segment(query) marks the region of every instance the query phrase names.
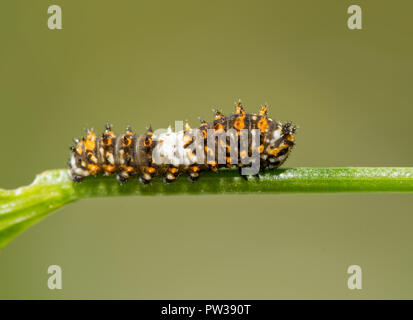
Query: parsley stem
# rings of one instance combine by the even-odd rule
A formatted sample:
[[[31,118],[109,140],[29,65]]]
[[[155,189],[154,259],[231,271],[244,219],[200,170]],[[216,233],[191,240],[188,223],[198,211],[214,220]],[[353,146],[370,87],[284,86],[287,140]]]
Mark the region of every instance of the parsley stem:
[[[134,178],[122,185],[118,183],[115,177],[106,177],[100,176],[87,178],[82,183],[73,183],[66,169],[61,169],[46,171],[38,175],[31,185],[11,190],[0,189],[0,249],[18,234],[50,213],[67,204],[84,198],[99,197],[141,195],[174,195],[233,194],[254,193],[258,194],[293,193],[333,193],[344,192],[348,193],[361,192],[413,192],[413,168],[391,168],[349,167],[345,168],[285,168],[266,172],[258,177],[248,177],[248,181],[240,176],[237,170],[221,170],[217,173],[207,172],[203,173],[198,181],[193,183],[182,177],[178,178],[176,182],[169,184],[164,184],[160,178],[155,178],[151,184],[143,185]]]

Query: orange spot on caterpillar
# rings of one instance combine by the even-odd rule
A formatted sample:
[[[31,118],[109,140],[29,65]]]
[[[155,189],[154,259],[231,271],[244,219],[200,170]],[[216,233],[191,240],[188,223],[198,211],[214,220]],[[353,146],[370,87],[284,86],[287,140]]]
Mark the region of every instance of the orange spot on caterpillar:
[[[266,132],[266,131],[268,127],[268,120],[265,118],[261,118],[258,122],[257,127],[258,125],[259,130],[263,133]]]
[[[245,115],[245,114],[238,117],[237,118],[234,123],[234,125],[233,125],[235,129],[239,131],[239,130],[244,129],[245,125],[244,118],[245,120]]]
[[[147,147],[151,146],[153,141],[152,142],[152,138],[147,138],[146,140],[145,138],[144,145],[146,147]]]
[[[89,172],[93,175],[99,172],[100,170],[100,168],[96,165],[92,164],[88,164],[88,168],[87,166]]]
[[[121,166],[123,167],[121,168],[129,173],[133,172],[134,170],[135,169],[131,166]]]
[[[105,172],[109,173],[113,173],[116,169],[116,167],[112,165],[105,165],[107,164],[103,165],[103,168]]]
[[[82,144],[79,144],[76,149],[76,151],[78,155],[82,155],[83,153],[83,151]]]
[[[87,140],[85,143],[86,150],[90,150],[91,151],[95,149],[95,145],[96,147],[95,141],[91,140]]]
[[[152,167],[145,167],[144,170],[145,171],[148,173],[152,174],[155,173],[156,169]]]

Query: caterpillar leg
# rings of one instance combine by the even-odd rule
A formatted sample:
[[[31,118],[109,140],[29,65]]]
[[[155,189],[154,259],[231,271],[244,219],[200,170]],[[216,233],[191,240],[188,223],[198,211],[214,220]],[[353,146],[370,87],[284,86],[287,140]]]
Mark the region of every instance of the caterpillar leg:
[[[199,176],[195,177],[193,177],[190,175],[187,176],[188,181],[192,182],[196,182],[199,178]]]
[[[82,182],[84,178],[83,176],[73,175],[71,177],[74,182],[78,183]]]
[[[248,181],[248,179],[247,175],[243,175],[242,172],[242,167],[238,167],[238,171],[240,175],[244,180]]]
[[[118,182],[122,184],[126,183],[129,179],[130,177],[129,173],[125,171],[120,171],[122,172],[118,172],[116,177]]]
[[[151,177],[147,178],[149,177],[145,177],[145,175],[141,175],[139,178],[139,182],[141,182],[143,184],[149,184],[151,182],[152,178]]]
[[[142,184],[146,184],[150,183],[156,171],[156,170],[154,167],[146,166],[142,168],[142,172],[140,176],[139,175],[139,180]]]
[[[166,183],[170,183],[174,182],[179,175],[179,171],[178,168],[174,167],[170,167],[166,173],[163,178],[163,181]]]
[[[188,173],[188,177],[187,175],[189,181],[194,182],[198,180],[200,176],[200,167],[196,165],[193,165],[189,167],[187,173]]]
[[[169,184],[175,181],[177,179],[173,177],[172,179],[169,175],[169,178],[167,174],[166,176],[163,177],[163,182],[167,184]]]

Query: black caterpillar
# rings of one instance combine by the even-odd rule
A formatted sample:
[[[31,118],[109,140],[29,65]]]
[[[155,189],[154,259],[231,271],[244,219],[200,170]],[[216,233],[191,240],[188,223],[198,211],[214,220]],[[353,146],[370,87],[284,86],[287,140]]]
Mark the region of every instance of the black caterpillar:
[[[214,122],[207,123],[201,119],[201,125],[198,130],[193,130],[187,125],[185,129],[179,132],[171,132],[155,134],[150,127],[145,134],[141,135],[134,134],[128,125],[125,134],[115,135],[108,123],[103,135],[97,136],[92,129],[87,129],[87,137],[80,140],[75,139],[76,146],[71,147],[72,153],[69,163],[69,172],[74,182],[81,182],[85,177],[101,173],[108,175],[116,173],[119,182],[124,183],[132,176],[138,176],[141,183],[149,183],[154,176],[163,176],[166,183],[173,182],[179,176],[186,173],[191,181],[197,180],[201,172],[209,170],[216,171],[220,168],[236,166],[240,169],[248,166],[245,161],[254,150],[258,156],[259,170],[278,168],[285,161],[294,145],[294,134],[297,128],[289,122],[282,124],[267,117],[267,106],[262,106],[258,114],[247,114],[239,102],[233,115],[225,116],[216,110]],[[207,142],[210,133],[223,133],[228,135],[221,142],[213,137],[213,144]],[[249,138],[246,148],[242,149],[239,138],[243,133],[247,133]],[[201,150],[201,161],[193,161],[195,154],[194,150]],[[224,148],[224,161],[218,161],[219,147]],[[258,133],[259,143],[254,144],[251,138],[253,132]],[[196,137],[195,131],[200,134],[200,140]],[[233,137],[236,142],[231,144]],[[231,147],[235,150],[232,154]]]

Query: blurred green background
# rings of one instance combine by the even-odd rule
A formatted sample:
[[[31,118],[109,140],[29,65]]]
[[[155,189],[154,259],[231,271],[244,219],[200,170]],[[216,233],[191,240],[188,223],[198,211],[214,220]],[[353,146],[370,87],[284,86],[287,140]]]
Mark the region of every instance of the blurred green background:
[[[233,112],[233,102],[240,97],[251,113],[266,101],[271,105],[270,114],[273,118],[298,124],[297,145],[285,166],[413,166],[411,125],[413,93],[411,86],[413,70],[412,1],[346,0],[278,1],[83,1],[3,0],[0,4],[0,98],[2,139],[0,175],[0,188],[13,188],[30,183],[41,170],[66,167],[73,136],[82,136],[84,128],[91,126],[100,131],[108,119],[119,132],[129,123],[138,132],[143,132],[150,123],[155,128],[164,128],[178,120],[189,120],[193,126],[198,125],[197,116],[212,120],[212,107],[221,107],[225,113]],[[0,298],[68,298],[181,299],[374,298],[413,298],[413,233],[412,194],[275,195],[135,197],[85,200],[65,207],[23,233],[0,252]],[[352,4],[361,5],[363,12],[363,31],[352,31],[347,28],[347,8]],[[347,266],[359,264],[363,271],[363,290],[350,291],[347,287]],[[63,289],[51,291],[47,286],[47,267],[54,263],[63,269]],[[61,5],[63,13],[63,30],[49,30],[47,8],[53,4]]]

